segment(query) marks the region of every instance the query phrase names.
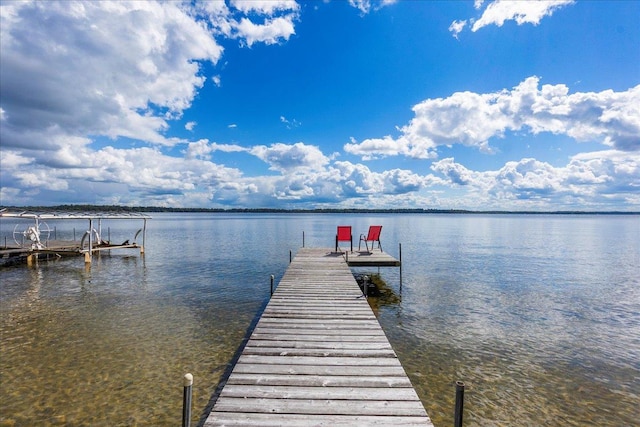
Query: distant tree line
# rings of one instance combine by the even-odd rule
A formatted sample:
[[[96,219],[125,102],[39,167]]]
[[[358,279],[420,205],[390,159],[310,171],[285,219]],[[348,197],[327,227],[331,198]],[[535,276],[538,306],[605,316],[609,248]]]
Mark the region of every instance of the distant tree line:
[[[567,211],[520,211],[498,210],[479,210],[416,208],[370,209],[351,208],[347,209],[332,208],[302,209],[254,208],[188,208],[144,206],[97,205],[81,204],[67,204],[54,206],[0,206],[0,209],[40,212],[44,211],[51,212],[79,212],[92,213],[96,212],[145,213],[159,213],[163,212],[172,213],[291,213],[321,213],[360,214],[383,213],[416,214],[528,214],[532,215],[539,214],[559,214],[572,215],[581,214],[622,215],[636,215],[640,212],[608,211],[604,212],[571,210]]]

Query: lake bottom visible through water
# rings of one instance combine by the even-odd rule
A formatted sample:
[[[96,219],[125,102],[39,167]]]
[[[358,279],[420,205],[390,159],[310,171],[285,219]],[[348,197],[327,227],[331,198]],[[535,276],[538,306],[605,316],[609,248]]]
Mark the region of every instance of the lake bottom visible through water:
[[[0,328],[2,343],[0,355],[0,426],[149,426],[180,425],[182,412],[182,376],[188,372],[194,374],[193,422],[195,426],[251,324],[268,299],[270,274],[279,280],[287,267],[290,249],[294,256],[304,230],[307,246],[330,247],[336,224],[350,224],[362,232],[371,224],[383,224],[382,240],[385,250],[397,257],[398,242],[403,244],[403,282],[400,290],[398,268],[379,269],[391,293],[369,301],[436,427],[452,425],[456,379],[465,382],[465,426],[634,425],[639,418],[640,385],[640,284],[638,280],[640,221],[637,216],[506,216],[344,215],[252,215],[158,214],[150,221],[145,254],[115,253],[98,256],[87,270],[79,257],[41,263],[34,267],[18,266],[0,269]],[[2,233],[14,227],[2,225]]]

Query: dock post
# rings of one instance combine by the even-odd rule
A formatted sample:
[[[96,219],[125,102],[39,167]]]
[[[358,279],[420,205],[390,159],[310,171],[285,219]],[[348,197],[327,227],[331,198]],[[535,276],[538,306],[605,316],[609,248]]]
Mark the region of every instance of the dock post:
[[[183,408],[182,427],[191,427],[191,401],[192,395],[193,375],[189,373],[184,375],[183,380],[184,391],[183,392]]]
[[[402,290],[402,247],[400,242],[399,245],[399,259],[400,263],[399,270],[399,279],[400,293]]]
[[[363,294],[365,298],[368,298],[369,277],[370,276],[363,276]]]
[[[270,291],[271,297],[273,294],[274,277],[274,275],[273,274],[271,275],[270,276]]]
[[[464,390],[465,386],[464,382],[460,381],[456,381],[456,399],[455,404],[454,423],[454,427],[462,427],[463,419]]]
[[[302,246],[304,249],[305,245],[305,233],[303,230],[302,235]]]
[[[291,264],[292,260],[292,252],[290,249],[289,253],[289,257],[290,259],[289,261]]]
[[[88,246],[88,250],[85,254],[85,264],[91,263],[92,261],[93,243],[93,222],[91,218],[89,220],[89,232],[88,230],[89,235]]]
[[[140,254],[143,255],[145,251],[146,239],[146,224],[147,222],[146,217],[143,221],[143,232],[142,236],[143,240],[142,245],[140,249]]]

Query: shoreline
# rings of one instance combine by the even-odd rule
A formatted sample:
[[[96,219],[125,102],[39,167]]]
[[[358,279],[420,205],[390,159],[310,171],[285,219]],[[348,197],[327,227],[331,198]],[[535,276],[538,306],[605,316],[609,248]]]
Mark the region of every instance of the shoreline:
[[[395,213],[410,214],[444,214],[467,215],[632,215],[640,215],[640,211],[595,211],[569,210],[545,211],[525,210],[521,211],[499,210],[434,209],[430,208],[367,209],[353,208],[354,209],[336,208],[292,209],[268,208],[188,208],[166,207],[137,206],[101,205],[82,205],[29,206],[0,206],[0,211],[7,210],[14,210],[34,212],[46,211],[81,212],[113,212],[176,213],[276,213],[293,214],[308,213],[315,214],[332,213],[347,214],[351,213],[358,214]]]

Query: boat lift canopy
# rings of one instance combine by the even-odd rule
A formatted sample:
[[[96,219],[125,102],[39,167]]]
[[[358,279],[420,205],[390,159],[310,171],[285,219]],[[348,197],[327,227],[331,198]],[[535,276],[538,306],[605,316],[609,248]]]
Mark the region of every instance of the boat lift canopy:
[[[85,254],[85,262],[90,263],[93,252],[109,249],[128,248],[140,248],[140,252],[144,254],[144,249],[146,234],[146,221],[153,217],[138,212],[126,211],[108,211],[104,212],[96,211],[87,212],[79,211],[46,211],[24,210],[11,210],[3,207],[0,211],[0,218],[26,219],[35,221],[35,225],[27,228],[22,234],[33,242],[31,250],[37,251],[51,250],[40,241],[41,226],[45,221],[60,220],[89,220],[89,229],[86,233],[77,251]],[[135,238],[142,232],[142,245],[124,243],[120,245],[112,245],[108,242],[102,241],[100,237],[102,220],[143,220],[143,227],[136,233]],[[88,246],[84,247],[84,240],[88,237]],[[96,222],[99,232],[93,227]]]

